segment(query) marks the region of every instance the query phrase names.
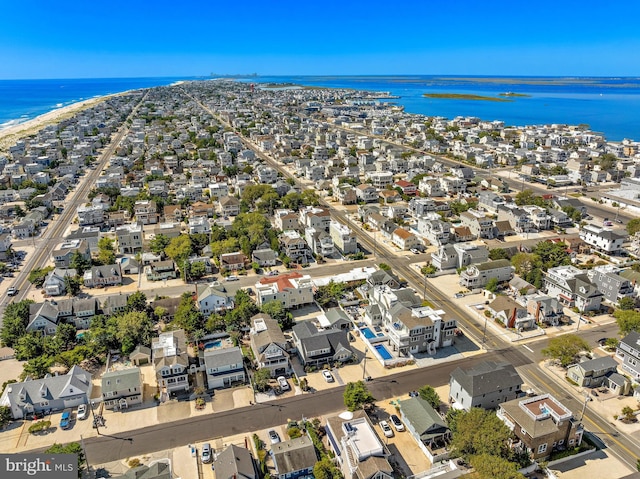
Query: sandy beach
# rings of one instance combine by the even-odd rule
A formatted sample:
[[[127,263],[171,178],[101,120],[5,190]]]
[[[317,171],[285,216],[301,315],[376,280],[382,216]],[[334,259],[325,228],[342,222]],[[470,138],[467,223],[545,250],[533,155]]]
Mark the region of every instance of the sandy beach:
[[[81,111],[102,102],[111,97],[123,93],[119,93],[114,95],[107,95],[77,102],[61,108],[56,109],[19,124],[14,125],[0,130],[0,152],[7,152],[10,146],[20,139],[34,134],[41,129],[46,126],[57,123],[72,116]]]

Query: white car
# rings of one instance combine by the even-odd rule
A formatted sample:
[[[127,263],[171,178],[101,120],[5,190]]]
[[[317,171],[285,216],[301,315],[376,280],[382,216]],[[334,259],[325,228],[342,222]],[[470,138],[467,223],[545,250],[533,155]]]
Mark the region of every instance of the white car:
[[[420,254],[420,251],[414,248],[413,248],[409,250],[411,251],[410,252],[414,254]]]
[[[382,420],[379,424],[381,429],[384,435],[389,438],[394,436],[393,430],[387,422],[388,421]]]
[[[330,383],[334,381],[334,377],[332,376],[331,372],[327,370],[323,370],[322,373],[322,375],[326,382]]]
[[[282,391],[286,391],[290,389],[287,379],[283,376],[281,376],[277,378],[277,381],[279,386]]]
[[[276,444],[280,442],[281,440],[278,434],[274,429],[268,431],[268,434],[271,444]]]
[[[78,406],[76,417],[80,420],[84,420],[87,419],[88,415],[88,409],[86,404],[82,404]]]
[[[235,281],[239,280],[238,276],[235,275],[231,275],[226,277],[226,281]]]
[[[403,424],[397,415],[394,414],[390,416],[390,420],[396,431],[400,432],[405,430],[405,428]]]

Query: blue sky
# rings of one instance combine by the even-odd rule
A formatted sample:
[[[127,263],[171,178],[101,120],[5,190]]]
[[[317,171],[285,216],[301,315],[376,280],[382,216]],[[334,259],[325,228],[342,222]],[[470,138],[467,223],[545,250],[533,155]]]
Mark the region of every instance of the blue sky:
[[[151,1],[22,0],[4,5],[0,25],[0,79],[110,77],[188,76],[215,73],[257,73],[261,75],[422,74],[483,75],[640,76],[640,32],[634,25],[640,15],[640,2],[627,0],[613,2],[588,0],[565,2],[561,0],[524,2],[496,0],[474,1],[462,0],[366,1],[357,0],[327,1],[299,0],[252,1],[196,0]]]

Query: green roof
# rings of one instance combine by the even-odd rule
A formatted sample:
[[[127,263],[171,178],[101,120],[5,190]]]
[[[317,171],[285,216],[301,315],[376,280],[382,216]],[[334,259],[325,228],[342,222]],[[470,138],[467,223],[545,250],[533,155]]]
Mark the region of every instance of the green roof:
[[[399,406],[405,422],[409,423],[414,431],[420,435],[420,439],[424,441],[428,441],[435,438],[438,438],[449,432],[449,429],[439,413],[425,400],[419,397],[414,397],[409,399],[398,401]]]

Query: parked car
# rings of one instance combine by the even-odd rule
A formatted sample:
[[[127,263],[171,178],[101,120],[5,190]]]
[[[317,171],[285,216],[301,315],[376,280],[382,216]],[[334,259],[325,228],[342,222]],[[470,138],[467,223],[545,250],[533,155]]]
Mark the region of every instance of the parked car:
[[[397,415],[394,414],[390,416],[390,420],[392,424],[396,431],[400,432],[405,430],[404,424],[402,423],[400,419]]]
[[[67,409],[63,411],[60,422],[60,428],[64,430],[69,429],[71,424],[71,414],[72,414],[71,410]]]
[[[7,296],[14,296],[18,294],[18,289],[12,286],[7,289]]]
[[[326,382],[330,383],[334,381],[334,377],[332,376],[331,372],[327,370],[323,370],[322,373],[322,375]]]
[[[234,275],[230,275],[226,277],[226,281],[235,281],[239,280],[238,276]]]
[[[276,444],[280,442],[281,440],[278,434],[275,430],[270,430],[269,429],[268,434],[271,444]]]
[[[202,463],[207,463],[211,462],[212,458],[212,452],[211,447],[209,443],[205,443],[202,447],[201,452],[201,459]]]
[[[276,276],[280,273],[277,271],[269,271],[271,272],[267,273],[267,276]]]
[[[290,387],[287,380],[284,376],[281,376],[277,378],[277,381],[279,386],[282,391],[286,391],[289,390]]]
[[[414,248],[411,248],[410,251],[411,253],[416,254],[420,254],[420,251]]]
[[[76,417],[80,420],[84,420],[87,419],[88,415],[88,409],[86,404],[81,404],[78,408]]]
[[[195,445],[189,445],[191,456],[195,458],[197,455],[197,449]]]
[[[391,428],[387,422],[388,421],[382,420],[379,424],[382,431],[385,436],[389,438],[394,436],[393,430]]]

